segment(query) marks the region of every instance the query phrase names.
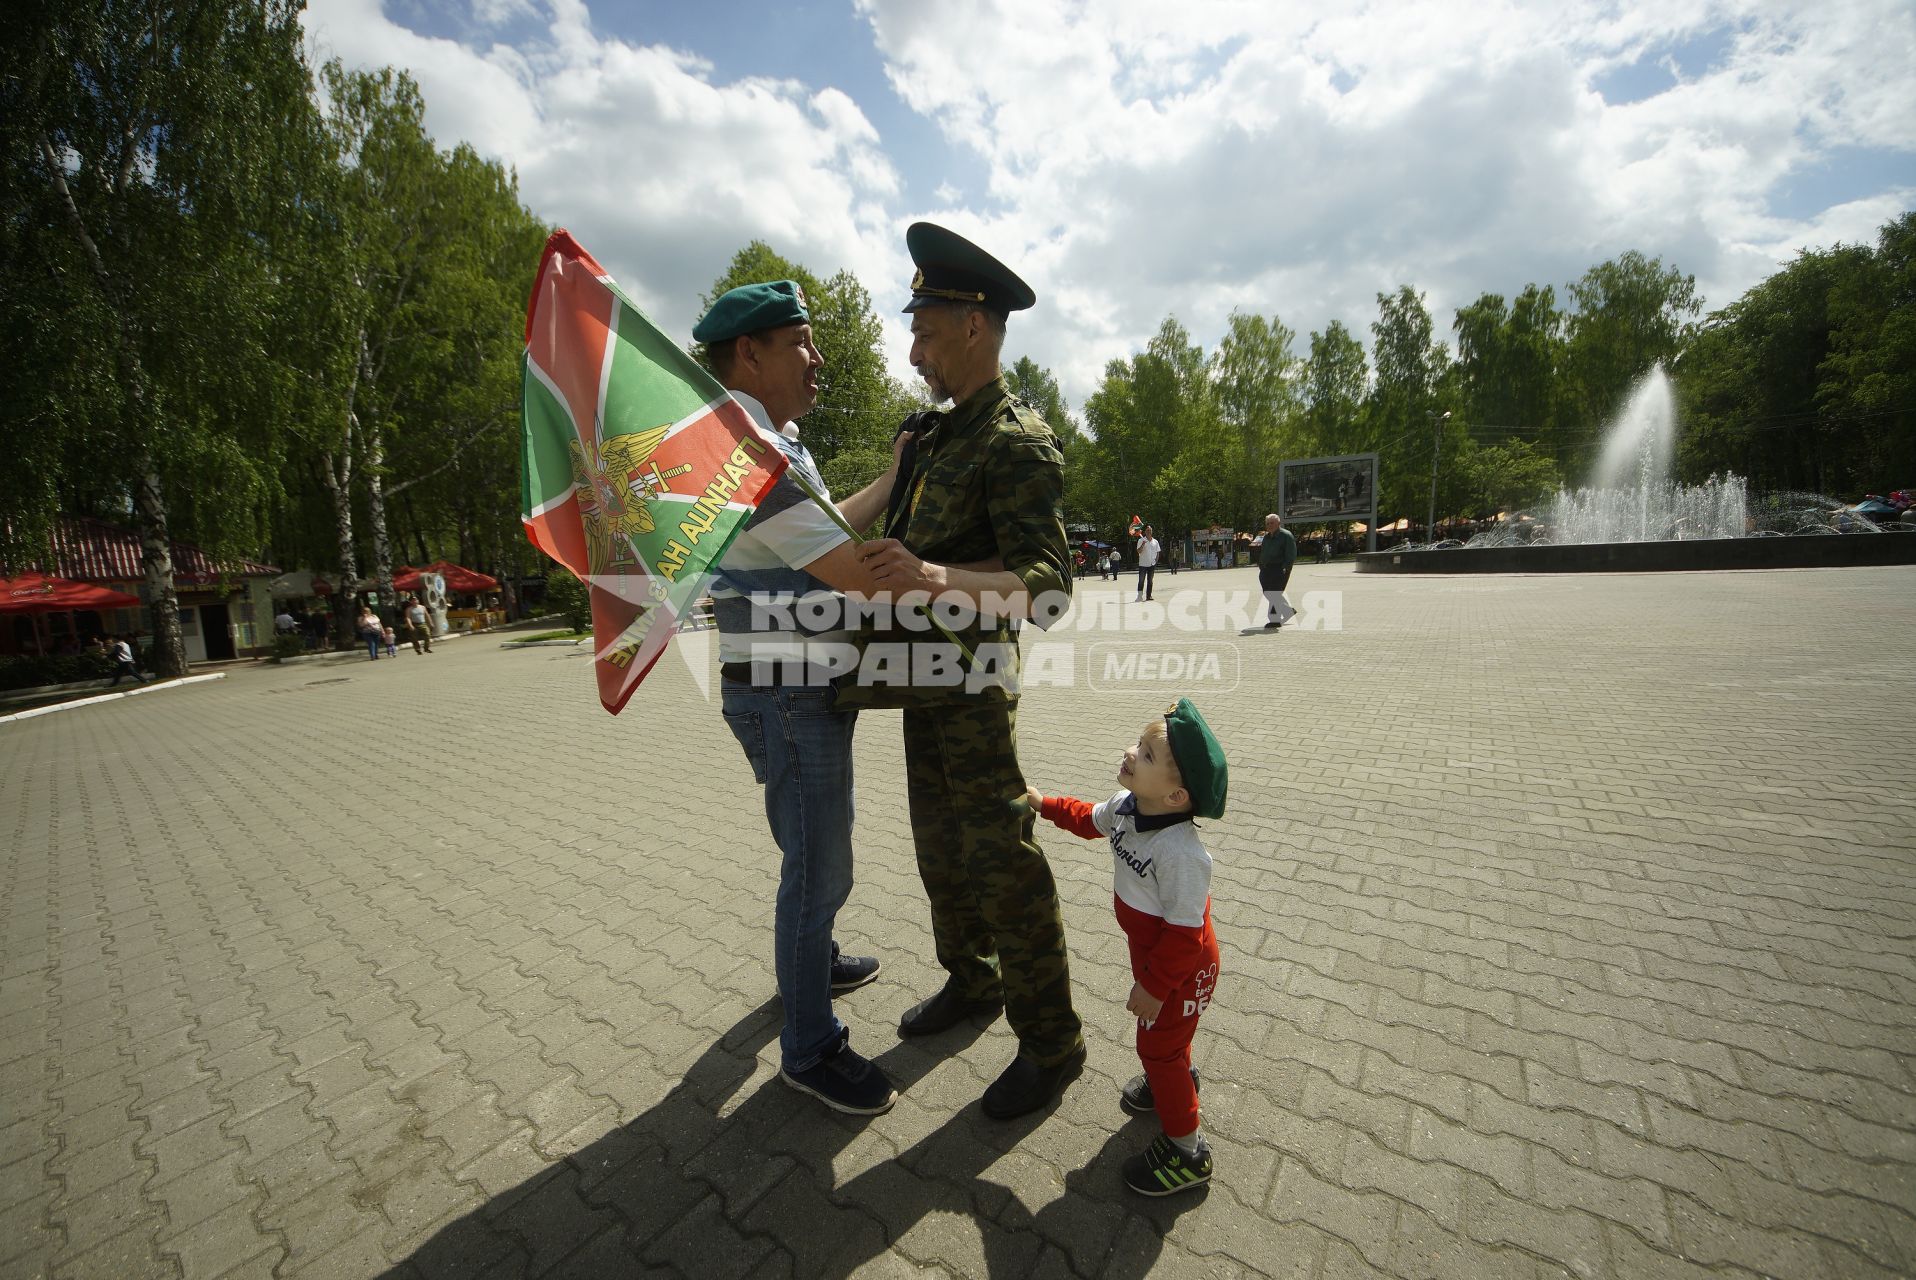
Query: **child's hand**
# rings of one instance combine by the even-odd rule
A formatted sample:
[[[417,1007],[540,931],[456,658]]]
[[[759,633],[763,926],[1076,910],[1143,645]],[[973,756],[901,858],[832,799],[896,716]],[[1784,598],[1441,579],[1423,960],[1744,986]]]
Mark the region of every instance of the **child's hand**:
[[[1036,814],[1041,811],[1044,800],[1044,796],[1034,787],[1028,785],[1025,797],[1032,812]]]
[[[1163,1001],[1153,996],[1139,983],[1134,982],[1126,1006],[1127,1010],[1144,1021],[1155,1021],[1163,1008]]]

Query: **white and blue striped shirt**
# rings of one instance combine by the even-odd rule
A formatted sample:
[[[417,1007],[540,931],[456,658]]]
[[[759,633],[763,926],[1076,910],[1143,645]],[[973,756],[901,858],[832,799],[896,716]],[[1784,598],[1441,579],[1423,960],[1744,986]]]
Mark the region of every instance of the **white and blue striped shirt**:
[[[845,625],[844,598],[803,568],[850,539],[789,475],[796,469],[825,501],[831,499],[809,451],[799,440],[795,423],[774,429],[762,404],[751,395],[734,390],[731,394],[789,459],[788,472],[780,477],[725,554],[709,587],[719,632],[719,657],[722,662],[802,660],[811,644],[847,645],[853,634]]]

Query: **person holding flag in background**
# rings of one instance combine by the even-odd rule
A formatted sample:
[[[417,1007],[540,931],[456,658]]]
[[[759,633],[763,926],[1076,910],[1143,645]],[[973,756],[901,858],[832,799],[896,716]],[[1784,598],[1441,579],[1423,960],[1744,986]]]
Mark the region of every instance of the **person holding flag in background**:
[[[723,715],[763,787],[767,822],[783,857],[774,915],[775,970],[784,1008],[781,1079],[842,1113],[872,1115],[889,1111],[897,1095],[882,1071],[849,1047],[849,1032],[832,1011],[832,997],[870,982],[880,969],[876,958],[843,956],[832,936],[834,919],[853,885],[853,736],[858,712],[836,708],[832,679],[851,650],[843,592],[874,596],[872,578],[846,525],[863,529],[879,519],[895,480],[897,464],[831,513],[831,497],[795,424],[816,403],[822,359],[813,343],[806,296],[797,282],[785,280],[740,286],[719,297],[692,331],[715,375],[785,457],[788,465],[725,554],[711,588],[718,630]]]
[[[1132,533],[1136,538],[1138,578],[1136,601],[1152,600],[1155,570],[1161,550],[1160,542],[1155,538],[1152,526],[1144,524],[1141,534],[1138,530],[1138,517],[1133,517]]]

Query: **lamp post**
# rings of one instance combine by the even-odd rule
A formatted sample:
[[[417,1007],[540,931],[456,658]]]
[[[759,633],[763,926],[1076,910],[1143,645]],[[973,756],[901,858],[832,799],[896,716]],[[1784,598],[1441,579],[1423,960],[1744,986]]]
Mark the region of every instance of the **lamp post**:
[[[1440,415],[1435,411],[1429,411],[1427,415],[1433,420],[1433,455],[1429,513],[1427,525],[1428,545],[1434,545],[1437,540],[1435,534],[1435,503],[1437,490],[1438,466],[1441,441],[1441,432],[1443,425],[1451,416],[1450,411],[1445,411]]]

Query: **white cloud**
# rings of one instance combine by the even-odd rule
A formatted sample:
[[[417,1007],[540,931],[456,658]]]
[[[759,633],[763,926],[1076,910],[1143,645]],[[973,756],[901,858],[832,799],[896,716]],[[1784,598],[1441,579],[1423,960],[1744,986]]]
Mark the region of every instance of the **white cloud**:
[[[1586,6],[1377,4],[1182,7],[1137,0],[956,6],[860,0],[900,95],[987,162],[1002,211],[990,221],[988,246],[1019,265],[1053,306],[1026,321],[1033,356],[1056,366],[1074,400],[1095,385],[1102,357],[1138,347],[1172,311],[1209,346],[1233,307],[1277,313],[1299,331],[1339,319],[1365,337],[1377,293],[1407,282],[1426,292],[1439,329],[1480,291],[1513,292],[1529,281],[1560,285],[1601,260],[1635,247],[1694,273],[1712,306],[1726,304],[1800,247],[1831,231],[1854,241],[1911,201],[1907,187],[1801,219],[1772,213],[1772,192],[1836,144],[1916,151],[1916,16],[1901,0],[1852,0],[1839,4],[1704,3]],[[1643,101],[1612,106],[1594,86],[1604,73],[1711,38],[1727,45],[1722,58]]]
[[[518,47],[481,49],[452,40],[424,38],[387,18],[378,0],[312,0],[307,17],[308,40],[319,57],[336,55],[352,66],[402,65],[418,79],[427,105],[427,125],[443,147],[464,140],[517,169],[522,199],[542,218],[572,230],[669,334],[686,335],[697,318],[699,297],[728,266],[731,255],[755,237],[826,274],[844,265],[871,282],[891,278],[901,257],[883,250],[892,234],[884,204],[898,191],[898,179],[869,120],[846,94],[789,80],[746,79],[721,84],[703,58],[660,46],[639,46],[595,33],[586,6],[574,0],[552,2],[539,40]]]
[[[1096,384],[1106,360],[1136,351],[1171,312],[1209,347],[1233,308],[1277,314],[1304,337],[1337,318],[1366,339],[1377,295],[1406,282],[1425,292],[1439,331],[1478,293],[1565,282],[1605,259],[1635,248],[1695,274],[1710,306],[1725,305],[1804,246],[1872,239],[1877,225],[1916,203],[1916,9],[1903,0],[1606,0],[1578,5],[1232,0],[1169,6],[1158,0],[989,0],[928,6],[913,0],[857,0],[897,96],[983,165],[982,189],[933,178],[932,208],[909,208],[886,131],[895,103],[853,100],[829,66],[806,67],[803,81],[732,77],[711,62],[730,46],[716,16],[710,47],[694,52],[633,44],[596,32],[583,0],[547,0],[537,38],[512,48],[424,38],[387,19],[377,0],[314,0],[308,22],[316,45],[358,65],[404,64],[419,78],[441,143],[463,138],[517,167],[525,200],[546,219],[569,225],[672,333],[689,331],[699,295],[753,236],[823,272],[851,267],[888,314],[907,277],[903,226],[927,216],[976,239],[1032,282],[1041,306],[1013,320],[1012,348],[1054,368],[1074,405]],[[525,0],[473,0],[477,18],[525,29]],[[1856,167],[1886,154],[1903,176],[1857,187]],[[1852,166],[1844,189],[1813,199],[1820,176],[1836,163]],[[904,373],[905,328],[886,313],[892,365]]]

